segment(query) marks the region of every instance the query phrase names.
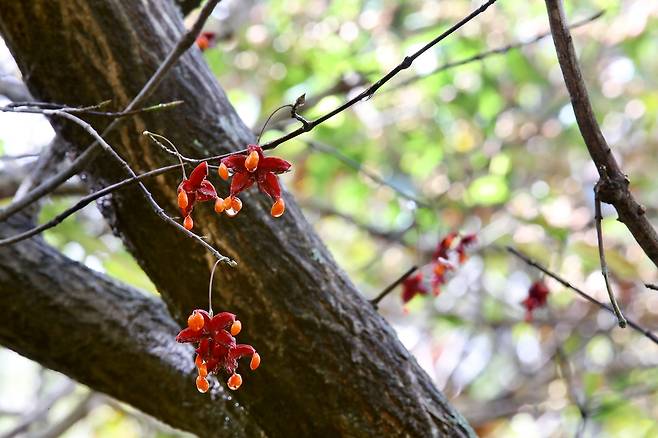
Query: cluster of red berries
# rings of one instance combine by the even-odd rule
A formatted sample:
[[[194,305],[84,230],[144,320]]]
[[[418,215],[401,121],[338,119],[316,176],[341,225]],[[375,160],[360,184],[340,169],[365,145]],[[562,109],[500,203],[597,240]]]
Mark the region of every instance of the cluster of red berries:
[[[440,292],[440,288],[447,282],[447,275],[449,271],[454,271],[458,265],[464,264],[468,260],[467,248],[472,245],[477,241],[477,235],[471,234],[461,236],[456,232],[451,232],[442,239],[437,246],[433,254],[431,263],[432,271],[432,292],[436,297]],[[424,281],[424,276],[422,271],[405,279],[402,284],[402,302],[407,303],[417,295],[426,295],[430,292]],[[454,244],[458,238],[458,244]]]
[[[227,312],[223,312],[213,316],[204,310],[196,309],[188,318],[188,327],[180,331],[176,338],[177,343],[197,343],[195,363],[198,371],[196,382],[197,389],[202,393],[207,392],[209,388],[208,375],[224,370],[231,375],[226,384],[232,390],[236,390],[242,385],[242,376],[236,372],[238,366],[238,360],[245,356],[251,356],[250,369],[254,370],[259,367],[261,360],[260,356],[251,345],[243,344],[237,344],[234,336],[238,335],[242,327],[241,322],[235,318],[234,314]]]
[[[292,163],[277,157],[264,157],[261,146],[253,145],[248,145],[247,154],[235,154],[223,159],[218,169],[218,174],[223,180],[227,180],[231,177],[228,171],[232,172],[232,179],[230,187],[230,195],[223,199],[219,197],[215,188],[211,182],[207,180],[208,172],[208,162],[201,162],[192,172],[189,177],[183,180],[177,188],[177,199],[179,208],[184,219],[183,225],[187,230],[191,230],[194,224],[191,214],[195,204],[199,202],[214,201],[214,209],[218,214],[224,212],[230,217],[235,216],[242,208],[242,202],[236,195],[257,182],[259,190],[274,199],[274,203],[271,209],[271,215],[278,218],[285,212],[285,203],[281,196],[281,190],[277,175],[289,171]]]
[[[532,321],[534,309],[545,306],[547,302],[547,298],[549,294],[549,290],[545,283],[541,280],[533,283],[528,290],[528,296],[520,303],[525,307],[526,311],[525,320],[528,322]]]

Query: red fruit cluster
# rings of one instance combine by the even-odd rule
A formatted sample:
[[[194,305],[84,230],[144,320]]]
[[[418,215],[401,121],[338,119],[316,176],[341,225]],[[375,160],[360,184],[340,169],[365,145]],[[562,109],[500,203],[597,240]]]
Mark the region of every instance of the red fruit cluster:
[[[526,308],[526,313],[525,320],[528,322],[532,321],[534,309],[545,306],[547,302],[547,298],[549,294],[549,290],[543,281],[535,281],[530,287],[528,291],[528,296],[520,303]]]
[[[465,263],[468,259],[467,248],[475,243],[477,240],[476,234],[470,234],[462,236],[455,232],[451,232],[444,237],[439,243],[434,251],[430,265],[432,270],[432,291],[435,296],[440,293],[440,288],[447,282],[447,275],[449,271],[454,271],[457,265]],[[429,291],[424,281],[422,271],[405,279],[402,284],[402,299],[405,304],[417,295],[427,295]],[[453,245],[457,239],[457,244]]]
[[[194,207],[197,202],[205,202],[218,199],[218,196],[215,187],[206,179],[208,175],[208,166],[206,162],[202,162],[197,165],[188,178],[183,180],[179,185],[177,189],[177,197],[178,203],[181,213],[184,218],[184,227],[188,230],[193,229],[193,222],[191,215]]]
[[[230,389],[236,390],[242,385],[242,377],[236,371],[238,367],[238,360],[245,356],[251,356],[250,367],[252,371],[259,367],[261,360],[260,356],[251,345],[243,344],[237,344],[234,337],[241,331],[242,325],[233,313],[223,312],[213,316],[204,310],[197,309],[188,317],[188,327],[180,331],[176,338],[176,342],[197,344],[195,361],[198,371],[198,376],[196,380],[197,389],[204,394],[209,388],[209,383],[207,379],[208,374],[217,374],[221,369],[230,374],[227,384]]]
[[[222,159],[218,171],[220,177],[225,180],[230,179],[229,170],[232,174],[229,201],[224,200],[224,207],[228,206],[227,202],[234,203],[239,193],[247,189],[256,183],[260,191],[271,197],[274,201],[271,210],[272,217],[279,217],[285,212],[285,204],[281,196],[281,190],[277,175],[290,170],[291,163],[278,157],[265,157],[260,146],[252,144],[248,146],[246,154],[236,154]]]
[[[435,250],[433,256],[433,269],[432,288],[435,295],[440,294],[440,288],[447,282],[447,272],[456,270],[456,264],[460,265],[465,263],[468,259],[466,249],[477,241],[477,236],[474,234],[470,234],[459,237],[458,233],[452,231],[440,241]],[[453,249],[453,245],[456,239],[460,239],[457,244]],[[456,259],[455,263],[450,260]],[[452,257],[453,253],[456,257]]]
[[[425,295],[429,292],[426,285],[423,282],[423,276],[421,272],[418,272],[417,274],[410,276],[403,281],[402,286],[402,299],[404,303],[407,303],[417,295]]]

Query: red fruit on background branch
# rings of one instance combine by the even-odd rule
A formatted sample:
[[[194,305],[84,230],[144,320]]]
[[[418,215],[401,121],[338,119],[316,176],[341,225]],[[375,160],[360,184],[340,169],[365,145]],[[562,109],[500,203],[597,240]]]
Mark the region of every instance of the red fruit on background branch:
[[[218,172],[221,178],[227,180],[231,170],[232,174],[230,189],[230,196],[231,200],[237,199],[238,194],[256,183],[260,191],[268,195],[275,201],[271,210],[272,216],[277,217],[281,216],[286,208],[281,196],[281,189],[277,175],[289,171],[292,164],[281,158],[264,156],[262,148],[252,143],[247,149],[247,153],[232,155],[221,160]],[[229,208],[232,212],[237,213],[234,208]],[[229,204],[224,203],[225,210]]]
[[[402,299],[403,303],[407,303],[417,295],[427,295],[429,291],[423,281],[423,275],[420,271],[416,274],[408,277],[402,283]]]
[[[521,304],[526,308],[526,312],[525,321],[532,321],[533,316],[532,312],[537,308],[545,306],[547,302],[547,298],[549,294],[549,290],[543,281],[536,281],[531,285],[529,289],[527,298],[523,300]]]
[[[242,383],[242,377],[236,373],[239,359],[246,356],[251,356],[250,368],[254,370],[260,365],[261,357],[251,345],[237,344],[232,332],[235,336],[240,332],[241,324],[232,313],[222,312],[213,316],[204,310],[195,309],[188,319],[188,327],[180,331],[175,340],[180,343],[193,343],[197,345],[195,363],[198,370],[198,376],[196,380],[197,388],[200,392],[206,392],[209,388],[209,384],[206,378],[208,374],[216,374],[222,370],[232,375],[228,381],[229,388],[234,390],[239,388]]]
[[[178,205],[180,209],[181,213],[184,218],[184,224],[186,229],[190,230],[193,226],[193,222],[190,215],[196,203],[209,201],[217,199],[217,193],[215,187],[206,179],[208,174],[208,166],[206,162],[202,162],[197,165],[188,178],[183,180],[179,185],[177,189]]]
[[[196,43],[200,50],[203,51],[215,46],[216,42],[216,36],[217,36],[215,32],[203,32],[196,38]]]

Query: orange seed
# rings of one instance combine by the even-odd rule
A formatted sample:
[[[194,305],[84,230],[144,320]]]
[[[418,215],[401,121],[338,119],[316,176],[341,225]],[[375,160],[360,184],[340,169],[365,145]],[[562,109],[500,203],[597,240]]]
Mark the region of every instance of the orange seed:
[[[273,205],[271,209],[271,215],[276,218],[282,216],[285,210],[285,203],[283,199],[282,198],[278,198]]]
[[[224,210],[228,210],[232,208],[232,196],[229,196],[223,200],[223,202]]]
[[[242,207],[242,203],[240,199],[237,197],[233,197],[232,196],[231,207],[236,213],[240,211]]]
[[[227,167],[224,163],[220,163],[218,170],[218,173],[221,179],[226,180],[224,181],[228,180],[229,176],[228,168]]]
[[[235,336],[239,334],[241,330],[242,326],[241,322],[239,320],[235,320],[231,326],[230,331],[232,336]]]
[[[230,390],[236,390],[241,386],[242,382],[242,378],[239,374],[235,373],[228,379],[227,384]]]
[[[178,205],[181,210],[185,210],[187,208],[188,204],[188,198],[186,193],[183,189],[178,192]]]
[[[215,212],[218,213],[218,214],[223,212],[224,210],[223,198],[218,197],[215,202],[214,207]]]
[[[246,159],[244,164],[246,169],[250,172],[254,172],[257,168],[259,161],[259,156],[257,152],[258,151],[252,151],[248,156]]]
[[[199,392],[203,393],[207,392],[209,388],[209,383],[208,381],[205,377],[199,376],[196,379],[196,385]]]
[[[188,317],[188,327],[193,330],[198,331],[202,329],[204,325],[205,322],[203,317],[199,312],[195,311]]]
[[[184,228],[188,230],[188,231],[192,229],[194,224],[192,219],[189,215],[185,217],[183,225],[184,225]]]
[[[261,361],[261,357],[260,356],[257,352],[253,354],[250,363],[250,369],[253,370],[257,369],[259,366]]]

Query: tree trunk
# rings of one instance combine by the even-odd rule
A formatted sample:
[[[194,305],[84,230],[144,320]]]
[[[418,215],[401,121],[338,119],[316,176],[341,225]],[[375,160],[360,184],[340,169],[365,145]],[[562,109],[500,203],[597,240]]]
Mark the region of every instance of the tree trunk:
[[[245,207],[235,219],[215,215],[210,205],[198,205],[194,212],[195,231],[239,263],[238,268],[217,268],[214,309],[235,312],[244,324],[239,341],[250,343],[260,352],[264,362],[256,372],[242,372],[246,382],[234,395],[265,434],[273,436],[449,436],[473,436],[470,426],[451,407],[399,341],[392,330],[360,294],[335,262],[286,192],[287,212],[276,220],[269,215],[271,201],[257,192],[241,196]],[[112,98],[117,108],[122,108],[139,90],[183,32],[182,17],[173,2],[117,0],[37,0],[26,2],[0,0],[0,30],[22,71],[31,92],[38,100],[84,106]],[[184,55],[151,99],[150,104],[180,99],[186,103],[172,110],[129,117],[107,140],[138,174],[172,162],[173,157],[150,145],[141,133],[146,129],[168,136],[187,156],[202,157],[241,149],[255,140],[227,100],[196,48]],[[159,219],[150,209],[139,191],[133,187],[116,193],[99,203],[105,216],[159,290],[171,314],[181,324],[193,308],[204,308],[212,255]],[[156,199],[172,215],[176,215],[176,190],[181,174],[174,172],[151,179],[147,184]],[[123,179],[123,173],[105,155],[86,170],[87,178],[95,188]],[[80,128],[53,119],[56,129],[80,152],[91,140]],[[216,435],[214,429],[193,429],[168,417],[174,406],[162,407],[162,413],[149,409],[151,415],[202,435]],[[52,360],[46,365],[73,374],[70,367]],[[4,332],[16,322],[9,318],[3,318]],[[99,131],[108,121],[90,119]],[[228,190],[225,183],[220,183],[217,190],[226,197]],[[174,408],[186,411],[195,407],[182,404]],[[101,363],[97,366],[123,369],[117,365]],[[171,338],[177,330],[170,326]]]

